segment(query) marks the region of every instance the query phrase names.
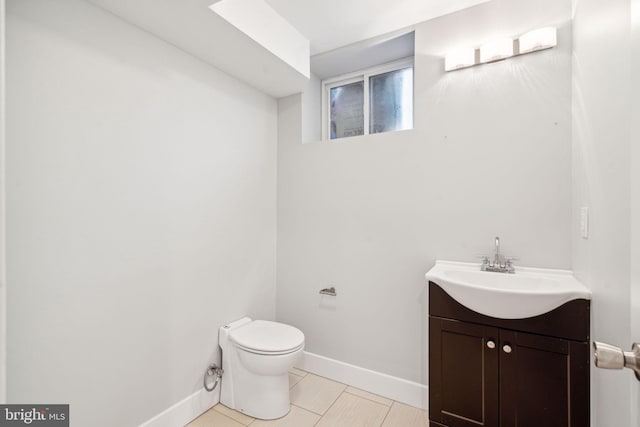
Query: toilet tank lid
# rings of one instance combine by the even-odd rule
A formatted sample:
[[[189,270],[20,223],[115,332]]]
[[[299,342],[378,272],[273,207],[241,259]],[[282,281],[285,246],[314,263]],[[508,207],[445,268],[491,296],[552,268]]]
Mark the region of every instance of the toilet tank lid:
[[[304,334],[298,329],[292,326],[275,322],[260,320],[256,320],[238,328],[230,333],[230,338],[239,345],[246,348],[267,352],[278,352],[293,349],[304,343]]]

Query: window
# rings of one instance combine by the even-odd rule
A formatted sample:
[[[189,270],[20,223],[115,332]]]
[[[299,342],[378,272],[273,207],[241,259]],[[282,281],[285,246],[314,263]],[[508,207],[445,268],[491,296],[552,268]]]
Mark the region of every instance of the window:
[[[330,135],[331,139],[351,136],[364,135],[364,81],[349,83],[343,85],[330,88]]]
[[[337,139],[347,137],[393,131],[413,128],[413,59],[410,58],[323,81],[323,139]]]

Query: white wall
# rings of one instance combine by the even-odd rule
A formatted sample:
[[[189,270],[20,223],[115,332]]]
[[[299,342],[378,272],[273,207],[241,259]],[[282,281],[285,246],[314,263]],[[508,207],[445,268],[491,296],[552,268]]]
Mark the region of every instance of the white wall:
[[[321,122],[322,113],[321,80],[314,74],[312,73],[306,89],[301,95],[302,109],[303,113],[301,118],[302,124],[302,142],[305,143],[318,141],[322,137]],[[288,126],[290,123],[283,123],[284,126]]]
[[[5,244],[6,240],[5,225],[5,118],[5,4],[4,0],[0,0],[0,403],[6,402],[6,279],[5,256]]]
[[[579,0],[576,5],[574,19],[573,95],[573,208],[574,213],[573,238],[573,267],[576,273],[592,290],[592,338],[628,349],[630,332],[629,286],[630,280],[629,238],[630,230],[630,107],[630,0],[611,0],[604,8],[602,2],[595,0]],[[606,371],[592,368],[592,426],[630,426],[630,410],[628,394],[632,375],[626,371]],[[581,206],[590,207],[590,238],[586,240],[580,238],[578,213]]]
[[[630,317],[630,342],[640,342],[640,145],[637,141],[640,141],[640,83],[637,78],[630,78],[631,98],[631,153],[630,172],[631,176],[630,195],[631,210],[630,215],[631,222],[630,263],[631,268],[630,273],[631,294]],[[640,0],[631,0],[631,76],[640,76]],[[640,383],[631,379],[631,425],[636,426],[640,425]]]
[[[332,143],[301,144],[301,97],[293,96],[279,101],[278,210],[278,260],[277,319],[299,326],[306,334],[308,351],[417,382],[427,382],[427,296],[424,275],[437,259],[476,261],[476,255],[491,253],[494,235],[501,236],[505,254],[520,257],[519,265],[571,268],[570,240],[571,218],[571,56],[570,3],[565,1],[498,0],[416,26],[415,105],[415,130],[351,138]],[[498,36],[514,36],[547,24],[559,24],[559,46],[553,49],[453,73],[444,73],[444,53],[456,45],[478,45]],[[335,285],[338,295],[335,300],[317,295],[320,288]]]
[[[7,138],[8,366],[8,400],[23,403],[70,403],[73,426],[119,426],[139,424],[201,388],[204,370],[210,361],[220,361],[217,340],[218,326],[245,315],[268,319],[275,317],[276,179],[277,106],[274,100],[84,1],[8,0]]]

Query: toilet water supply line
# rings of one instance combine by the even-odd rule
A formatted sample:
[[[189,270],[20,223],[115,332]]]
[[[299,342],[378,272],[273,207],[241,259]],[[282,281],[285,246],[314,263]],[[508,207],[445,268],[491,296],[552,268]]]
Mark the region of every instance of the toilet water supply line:
[[[204,378],[203,382],[205,390],[212,392],[217,386],[224,372],[223,370],[214,363],[213,362],[205,371]],[[208,378],[213,376],[217,377],[210,388],[207,382]]]

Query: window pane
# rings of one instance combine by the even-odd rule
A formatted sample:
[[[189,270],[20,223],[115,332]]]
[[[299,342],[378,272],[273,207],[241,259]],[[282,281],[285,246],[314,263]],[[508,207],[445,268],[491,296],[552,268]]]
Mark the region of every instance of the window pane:
[[[407,68],[370,77],[370,126],[369,133],[376,133],[399,130],[409,129],[413,128],[413,68]]]
[[[330,89],[330,101],[331,139],[361,135],[364,133],[364,117],[363,113],[364,93],[364,82],[358,82],[337,87]]]

